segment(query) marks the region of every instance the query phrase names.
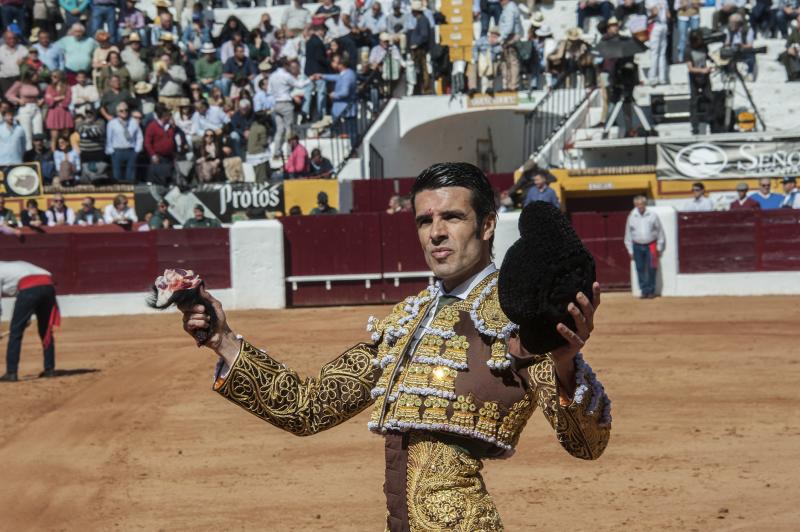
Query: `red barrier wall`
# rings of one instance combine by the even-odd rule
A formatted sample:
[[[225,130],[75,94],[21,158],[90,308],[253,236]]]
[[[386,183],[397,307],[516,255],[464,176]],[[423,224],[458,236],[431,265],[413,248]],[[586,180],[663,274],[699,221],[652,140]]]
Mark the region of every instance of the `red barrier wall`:
[[[745,212],[736,211],[705,213],[678,213],[679,273],[712,273],[768,271],[800,271],[800,211],[788,209]]]
[[[597,279],[603,288],[620,289],[626,289],[630,287],[630,259],[624,245],[624,234],[628,211],[603,213],[590,212],[572,213],[571,220],[575,230],[595,259]]]
[[[44,268],[53,274],[59,295],[147,291],[156,276],[168,267],[190,267],[202,273],[205,281],[216,288],[231,288],[229,236],[227,229],[197,229],[166,231],[131,232],[111,227],[50,228],[47,234],[27,233],[22,241],[11,236],[0,236],[0,257],[4,260],[25,260]]]
[[[394,195],[407,195],[410,191],[415,178],[408,177],[406,178],[392,178],[361,180],[353,181],[353,213],[378,212],[384,212],[388,205],[389,199]],[[488,177],[494,189],[498,191],[506,190],[514,184],[513,173],[504,174],[493,174]]]
[[[406,213],[391,215],[375,213],[330,216],[285,217],[280,219],[284,228],[287,279],[296,276],[378,274],[393,272],[427,271],[411,215]],[[364,280],[335,280],[327,287],[325,281],[286,281],[287,306],[337,305],[392,302],[417,292],[428,285],[428,278],[418,279],[401,279],[396,287],[394,279],[374,279],[369,281],[369,288]]]

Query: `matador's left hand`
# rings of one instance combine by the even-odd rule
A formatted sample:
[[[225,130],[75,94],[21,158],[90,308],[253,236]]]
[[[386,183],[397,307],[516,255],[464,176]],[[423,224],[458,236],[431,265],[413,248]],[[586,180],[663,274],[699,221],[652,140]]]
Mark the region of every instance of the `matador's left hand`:
[[[576,295],[577,307],[573,302],[567,307],[574,320],[577,330],[572,330],[562,323],[557,323],[557,332],[567,340],[567,344],[551,352],[551,356],[556,363],[572,360],[575,356],[584,346],[594,328],[594,315],[601,302],[601,291],[599,283],[595,282],[592,287],[593,291],[593,297],[591,301],[581,291]]]

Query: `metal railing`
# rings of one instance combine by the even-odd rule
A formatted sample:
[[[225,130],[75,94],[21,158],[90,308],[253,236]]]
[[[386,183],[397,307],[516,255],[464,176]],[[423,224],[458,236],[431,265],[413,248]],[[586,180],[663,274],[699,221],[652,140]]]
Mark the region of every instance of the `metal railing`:
[[[553,83],[545,95],[536,105],[533,110],[525,114],[525,121],[523,129],[523,144],[524,162],[531,158],[535,157],[546,144],[561,128],[582,104],[587,100],[594,87],[585,87],[585,77],[579,72],[561,74]]]
[[[370,144],[369,149],[370,153],[369,162],[369,176],[373,179],[380,179],[384,178],[384,162],[383,158],[374,146]]]

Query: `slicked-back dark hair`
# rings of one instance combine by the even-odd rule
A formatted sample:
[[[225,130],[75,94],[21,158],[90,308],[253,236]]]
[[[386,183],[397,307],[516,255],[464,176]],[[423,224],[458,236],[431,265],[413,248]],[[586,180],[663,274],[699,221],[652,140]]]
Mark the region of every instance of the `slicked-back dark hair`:
[[[488,179],[482,170],[472,164],[464,162],[447,162],[432,165],[419,174],[410,192],[410,198],[414,214],[416,214],[415,197],[418,192],[425,190],[433,190],[446,187],[461,187],[469,189],[471,193],[471,205],[476,214],[477,219],[476,238],[481,238],[481,229],[488,216],[497,217],[494,192]],[[490,241],[490,246],[493,245],[494,235]]]

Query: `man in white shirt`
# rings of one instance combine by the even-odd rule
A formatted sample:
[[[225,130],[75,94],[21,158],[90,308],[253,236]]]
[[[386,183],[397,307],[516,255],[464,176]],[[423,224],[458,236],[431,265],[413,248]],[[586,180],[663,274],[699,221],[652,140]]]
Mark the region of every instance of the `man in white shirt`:
[[[310,81],[309,79],[299,80],[300,65],[297,60],[282,59],[281,65],[270,77],[270,88],[275,100],[275,105],[273,109],[273,115],[276,125],[276,129],[273,147],[273,159],[281,160],[282,150],[285,136],[292,131],[296,123],[294,100],[297,96],[293,95],[294,91],[303,89]]]
[[[57,192],[52,199],[53,204],[45,212],[48,226],[65,225],[74,225],[75,221],[75,215],[73,210],[65,205],[65,200],[63,194]]]
[[[667,0],[645,0],[645,6],[648,12],[649,18],[652,22],[652,28],[650,34],[649,43],[651,58],[649,76],[650,85],[667,84],[667,42],[668,24],[670,16]]]
[[[11,86],[20,77],[20,66],[24,61],[28,54],[28,49],[19,44],[17,37],[12,31],[6,31],[3,35],[4,42],[0,47],[0,89],[4,95]]]
[[[31,318],[35,313],[37,320],[38,332],[42,342],[44,357],[44,370],[39,374],[40,378],[55,377],[55,352],[52,332],[54,327],[60,324],[60,316],[51,274],[46,270],[27,262],[19,261],[0,261],[0,299],[4,296],[10,297],[17,296],[9,327],[9,335],[7,349],[7,366],[6,373],[0,377],[0,382],[16,382],[23,334]]]
[[[705,188],[703,182],[696,182],[692,186],[693,199],[689,201],[680,210],[684,212],[709,212],[715,210],[714,205],[711,199],[705,196]]]
[[[665,236],[663,228],[657,215],[653,212],[647,210],[647,201],[646,196],[640,195],[634,198],[634,208],[627,218],[624,243],[629,255],[636,265],[638,281],[642,299],[651,299],[655,297],[656,277],[659,255],[665,249]]]

